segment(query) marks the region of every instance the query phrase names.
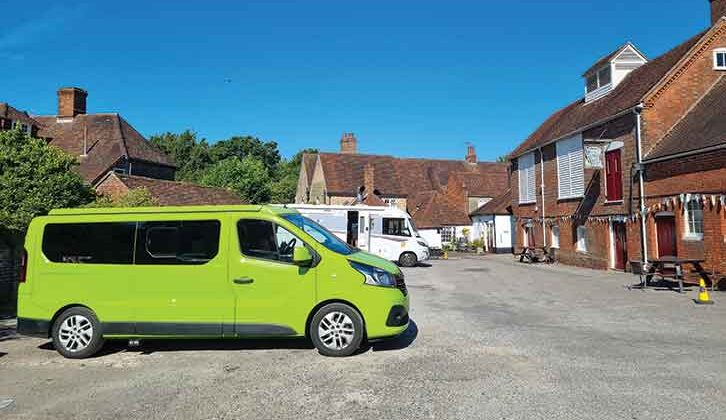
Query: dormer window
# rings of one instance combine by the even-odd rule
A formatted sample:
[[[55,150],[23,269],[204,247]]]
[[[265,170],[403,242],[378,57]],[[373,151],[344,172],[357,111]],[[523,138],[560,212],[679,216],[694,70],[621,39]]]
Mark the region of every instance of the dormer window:
[[[714,69],[717,70],[726,70],[726,48],[719,48],[714,51]]]
[[[625,78],[629,73],[647,62],[645,57],[632,43],[628,43],[599,60],[589,69],[584,74],[586,89],[585,102],[594,101],[606,95],[618,86]]]
[[[612,80],[612,75],[610,65],[594,73],[587,77],[587,93],[590,93],[601,88],[604,88],[611,84]]]

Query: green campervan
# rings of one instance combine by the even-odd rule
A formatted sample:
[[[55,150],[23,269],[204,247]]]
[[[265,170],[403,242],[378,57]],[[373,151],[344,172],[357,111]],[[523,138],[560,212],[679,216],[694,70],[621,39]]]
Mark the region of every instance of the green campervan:
[[[396,336],[407,328],[409,303],[402,273],[393,263],[350,247],[324,228],[289,208],[264,206],[192,206],[194,207],[63,209],[33,220],[27,232],[18,301],[18,333],[31,336],[52,337],[55,348],[65,357],[82,358],[96,353],[107,339],[173,338],[178,337],[308,337],[323,355],[346,356],[356,351],[364,340]]]

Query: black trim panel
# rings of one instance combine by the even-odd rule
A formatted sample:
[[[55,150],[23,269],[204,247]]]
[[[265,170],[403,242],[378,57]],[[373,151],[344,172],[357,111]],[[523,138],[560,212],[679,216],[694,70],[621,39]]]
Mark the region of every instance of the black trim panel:
[[[390,311],[386,322],[386,326],[393,327],[397,327],[406,325],[409,321],[409,317],[407,311],[405,307],[400,305],[394,305]]]
[[[249,324],[211,323],[147,322],[130,323],[122,322],[102,323],[104,335],[158,335],[181,336],[211,336],[218,337],[241,336],[285,336],[296,335],[295,330],[286,326],[270,324]]]
[[[295,330],[286,326],[270,324],[235,324],[235,331],[236,335],[245,336],[285,336],[296,335]]]
[[[50,326],[50,320],[40,320],[36,319],[24,318],[19,317],[17,320],[17,333],[21,335],[33,337],[45,338],[49,338]]]

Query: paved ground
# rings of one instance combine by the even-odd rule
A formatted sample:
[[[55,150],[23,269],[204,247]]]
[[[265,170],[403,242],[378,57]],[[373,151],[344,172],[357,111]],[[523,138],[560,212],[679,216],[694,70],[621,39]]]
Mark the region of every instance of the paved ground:
[[[74,361],[61,358],[41,339],[0,339],[0,408],[0,418],[94,419],[99,418],[177,419],[181,418],[314,419],[422,419],[726,419],[726,293],[715,295],[716,305],[698,308],[691,301],[696,289],[682,295],[666,290],[630,291],[622,286],[633,281],[632,276],[557,266],[527,266],[512,262],[509,256],[490,256],[479,259],[436,261],[430,266],[405,270],[412,297],[412,327],[399,341],[376,347],[349,359],[322,358],[304,342],[195,342],[150,344],[132,352],[121,346],[107,348],[106,354],[90,360]]]

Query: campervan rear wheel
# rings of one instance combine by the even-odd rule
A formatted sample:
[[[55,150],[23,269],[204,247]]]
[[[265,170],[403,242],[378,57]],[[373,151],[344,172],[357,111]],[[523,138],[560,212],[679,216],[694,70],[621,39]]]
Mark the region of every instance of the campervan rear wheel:
[[[56,319],[52,328],[52,334],[53,344],[56,350],[62,355],[67,358],[79,359],[89,357],[98,352],[102,347],[104,343],[100,322],[92,311],[84,307],[74,307],[64,310]]]
[[[417,263],[417,255],[412,252],[404,252],[399,258],[399,264],[404,267],[414,267]]]

